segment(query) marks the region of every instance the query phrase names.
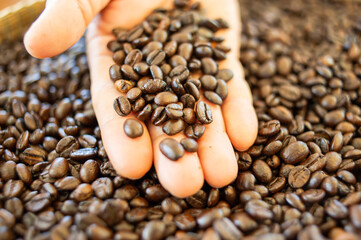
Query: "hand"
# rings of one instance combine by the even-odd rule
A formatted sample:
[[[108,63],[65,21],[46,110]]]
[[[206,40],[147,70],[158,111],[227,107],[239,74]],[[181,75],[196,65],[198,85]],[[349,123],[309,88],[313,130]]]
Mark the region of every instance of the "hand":
[[[234,76],[232,80],[228,82],[229,94],[221,107],[204,100],[211,106],[214,122],[206,126],[205,134],[198,140],[199,149],[197,153],[186,153],[182,158],[175,162],[166,158],[159,150],[159,142],[168,136],[163,133],[161,128],[150,124],[147,129],[143,123],[144,132],[141,137],[134,139],[127,137],[123,130],[123,124],[127,117],[118,117],[113,108],[113,101],[120,93],[116,91],[109,76],[109,68],[113,63],[111,52],[106,47],[108,42],[114,38],[110,31],[115,27],[130,28],[138,24],[157,7],[170,7],[174,1],[168,0],[72,0],[66,1],[48,0],[46,8],[39,18],[33,24],[25,36],[24,42],[29,53],[38,58],[50,57],[58,54],[75,44],[83,34],[88,24],[87,37],[87,52],[92,82],[91,89],[93,105],[102,134],[102,139],[109,158],[116,171],[122,176],[132,179],[138,179],[148,172],[152,165],[153,161],[161,184],[172,194],[178,197],[186,197],[195,193],[202,187],[205,178],[209,185],[217,188],[222,187],[230,183],[236,178],[238,171],[237,162],[232,145],[239,151],[248,149],[253,143],[256,137],[258,128],[256,115],[253,107],[251,94],[248,86],[244,79],[243,71],[239,62],[240,36],[241,27],[240,22],[239,7],[236,0],[200,0],[202,7],[206,9],[208,16],[212,18],[223,17],[229,24],[231,28],[216,32],[227,40],[223,43],[233,49],[227,55],[227,59],[220,63],[220,68],[228,68],[233,70]],[[179,141],[184,137],[183,132],[172,137]]]

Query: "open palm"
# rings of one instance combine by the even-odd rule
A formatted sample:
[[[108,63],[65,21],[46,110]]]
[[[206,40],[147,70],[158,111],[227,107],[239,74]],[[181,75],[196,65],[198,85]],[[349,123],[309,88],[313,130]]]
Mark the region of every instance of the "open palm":
[[[171,7],[172,0],[76,0],[61,1],[53,0],[47,2],[46,8],[42,14],[29,30],[24,39],[27,50],[34,56],[40,58],[50,57],[59,54],[71,46],[81,37],[88,25],[87,36],[87,52],[90,68],[92,85],[91,89],[93,105],[102,134],[102,139],[109,158],[117,172],[122,176],[132,179],[140,178],[151,168],[153,161],[161,184],[171,193],[178,197],[184,197],[195,194],[202,186],[205,179],[212,187],[222,187],[233,181],[237,177],[238,168],[232,145],[238,150],[245,150],[253,144],[257,134],[257,121],[249,88],[244,79],[243,72],[238,60],[240,32],[240,24],[238,4],[236,0],[201,0],[201,5],[207,10],[206,14],[212,18],[222,17],[228,21],[230,28],[217,33],[225,38],[224,44],[230,46],[231,50],[227,59],[221,62],[219,67],[232,69],[235,77],[228,83],[229,91],[228,96],[221,107],[203,99],[211,107],[213,116],[213,123],[206,126],[206,130],[203,136],[198,141],[198,153],[192,153],[186,152],[182,158],[175,162],[166,158],[159,150],[159,143],[168,136],[163,133],[161,128],[150,124],[141,137],[134,139],[127,137],[123,130],[123,124],[127,117],[121,117],[116,114],[113,108],[113,100],[122,94],[116,91],[109,76],[109,68],[113,63],[112,54],[106,47],[108,42],[114,38],[110,31],[117,26],[128,29],[138,24],[157,7]],[[183,132],[171,137],[179,141],[185,137]]]

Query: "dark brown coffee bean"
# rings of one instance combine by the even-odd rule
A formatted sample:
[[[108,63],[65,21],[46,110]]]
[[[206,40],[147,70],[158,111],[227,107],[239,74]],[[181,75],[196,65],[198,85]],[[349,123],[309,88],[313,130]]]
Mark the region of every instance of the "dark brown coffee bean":
[[[158,240],[163,239],[164,236],[166,231],[166,224],[162,221],[157,220],[153,220],[153,221],[148,222],[145,226],[142,232],[142,239],[149,240]]]
[[[97,176],[99,172],[99,164],[94,160],[87,160],[82,166],[79,173],[80,175],[80,179],[83,181],[81,182],[89,183],[96,179]]]
[[[159,145],[161,151],[165,156],[171,160],[177,160],[183,156],[184,154],[184,149],[180,143],[179,144],[176,140],[169,138],[165,138],[167,139],[162,140],[160,144]]]
[[[267,188],[270,193],[274,193],[279,192],[285,187],[286,182],[286,178],[284,177],[277,177],[273,179],[267,186]]]
[[[21,180],[26,184],[31,184],[33,179],[32,176],[32,175],[29,169],[25,164],[19,163],[18,162],[15,169],[18,176],[20,180]],[[3,175],[2,178],[4,179]],[[10,162],[9,160],[8,162]]]
[[[180,141],[180,142],[184,149],[188,152],[197,152],[198,148],[198,144],[197,143],[194,139],[190,138],[185,138]]]
[[[177,227],[182,230],[187,231],[192,230],[196,225],[197,224],[193,216],[189,213],[183,213],[185,214],[180,214],[176,216],[175,215],[174,221]]]
[[[134,104],[132,106],[132,111],[134,112],[138,112],[143,109],[146,103],[145,99],[141,97],[139,97],[139,98],[135,100]]]
[[[125,64],[133,66],[137,63],[141,61],[143,56],[142,52],[141,51],[137,49],[134,49],[130,51],[126,57],[124,61],[124,65]]]
[[[339,167],[342,161],[341,155],[335,152],[329,152],[325,154],[325,158],[326,162],[325,169],[327,172],[332,172],[336,171]]]
[[[217,72],[216,77],[217,79],[221,79],[227,82],[231,80],[233,77],[233,73],[231,69],[221,69]]]
[[[186,126],[185,122],[181,119],[176,119],[178,120],[170,120],[166,121],[162,128],[163,132],[167,134],[168,135],[174,135],[184,130]]]
[[[256,220],[261,220],[272,219],[273,215],[272,211],[270,210],[270,206],[265,202],[261,200],[255,199],[253,199],[246,203],[245,207],[245,211]]]
[[[299,197],[299,196],[294,193],[286,193],[285,199],[287,203],[291,205],[292,207],[296,208],[300,211],[302,211],[302,212],[306,210],[306,206],[304,205]]]
[[[113,65],[109,68],[109,72],[110,78],[114,81],[118,80],[122,78],[121,69],[121,67],[119,65],[115,64]]]
[[[167,119],[167,115],[165,111],[165,107],[161,106],[158,106],[153,112],[151,118],[151,122],[156,126],[158,126],[164,123]]]
[[[285,147],[281,152],[281,156],[282,158],[286,163],[295,164],[301,161],[306,158],[309,153],[309,150],[307,146],[308,145],[303,142],[299,141],[292,143]]]
[[[223,218],[217,220],[213,223],[213,227],[220,236],[224,239],[240,239],[242,238],[242,234],[229,218]]]
[[[167,115],[170,119],[177,119],[182,117],[183,115],[183,111],[180,105],[179,105],[175,103],[171,103],[166,106],[165,111]]]
[[[138,114],[137,117],[140,121],[144,121],[148,120],[151,116],[152,112],[152,108],[151,104],[146,105]]]
[[[154,41],[158,41],[162,43],[166,42],[167,38],[168,38],[168,34],[167,31],[166,31],[162,29],[158,29],[153,32],[153,39]]]
[[[256,178],[260,181],[264,183],[269,183],[272,179],[272,172],[270,167],[264,161],[260,160],[256,160],[253,164],[252,170]]]
[[[77,150],[76,150],[71,153],[70,154],[69,156],[71,160],[80,161],[84,161],[88,159],[94,158],[97,154],[97,149],[93,148],[82,148]]]
[[[338,170],[336,174],[338,178],[345,182],[349,184],[356,184],[356,182],[357,182],[355,177],[354,174],[353,175],[350,171],[344,170]]]
[[[120,92],[123,93],[127,93],[130,89],[134,87],[134,83],[128,80],[127,80],[119,79],[121,80],[116,80],[114,84],[115,89]]]
[[[48,171],[49,171],[49,176],[53,178],[59,178],[64,177],[67,173],[69,169],[69,165],[67,160],[65,158],[61,157],[57,158],[52,162],[52,163]]]
[[[223,101],[221,97],[216,93],[212,91],[205,91],[204,94],[205,98],[211,102],[218,105],[222,105]]]
[[[324,178],[321,184],[321,188],[326,191],[327,194],[331,195],[335,195],[337,194],[337,190],[338,182],[336,178],[331,176],[328,176]]]
[[[305,203],[313,203],[320,202],[325,196],[326,195],[324,190],[320,189],[310,189],[308,190],[307,190],[300,195],[302,199]]]
[[[165,88],[167,84],[162,80],[158,79],[140,79],[142,80],[138,81],[137,86],[145,93],[157,93],[161,91]]]
[[[180,100],[182,103],[184,107],[185,108],[189,108],[194,109],[195,103],[196,101],[194,97],[190,94],[185,94],[181,96]]]
[[[94,191],[95,196],[96,196],[101,199],[105,199],[110,197],[113,193],[114,189],[113,183],[110,179],[106,177],[102,177],[95,180],[91,185]]]
[[[20,155],[20,160],[28,164],[29,165],[35,165],[35,164],[46,160],[47,155],[46,151],[42,149],[39,147],[29,147],[31,148],[26,148]]]
[[[164,51],[157,49],[159,50],[155,50],[149,53],[146,59],[147,64],[150,65],[160,65],[158,64],[162,63],[166,56],[166,53]]]
[[[121,73],[123,76],[124,77],[130,80],[138,81],[137,80],[139,79],[139,75],[135,72],[132,66],[125,64],[121,66]]]
[[[54,184],[55,187],[60,190],[73,190],[80,184],[80,180],[72,176],[66,176],[56,181]]]
[[[188,124],[194,124],[196,119],[196,115],[193,109],[191,108],[184,108],[183,111],[183,120]]]
[[[214,59],[206,57],[201,59],[202,66],[202,70],[204,74],[215,75],[218,71],[218,65],[214,60]]]
[[[169,60],[169,64],[174,68],[181,65],[184,66],[188,65],[187,64],[187,60],[183,57],[179,55],[173,55]]]
[[[44,193],[40,193],[31,198],[25,205],[26,210],[30,212],[38,212],[44,209],[50,205],[51,201],[50,202],[51,197],[49,193],[45,192]]]
[[[137,73],[141,75],[147,75],[149,72],[150,68],[148,64],[144,62],[139,62],[134,64],[133,68],[135,71]]]
[[[131,138],[135,138],[140,137],[143,133],[143,127],[141,123],[138,120],[134,119],[127,119],[124,123],[123,127],[126,135]]]
[[[174,78],[174,77],[178,78],[181,82],[187,79],[190,73],[188,69],[185,65],[179,65],[175,67],[174,67],[169,74],[169,77]]]
[[[199,101],[196,106],[196,114],[199,121],[204,124],[208,124],[212,122],[213,121],[212,117],[212,113],[210,108],[208,104],[204,103],[203,101]]]
[[[176,53],[177,49],[178,46],[176,41],[170,41],[168,42],[164,45],[164,49],[163,49],[167,56],[170,57],[174,55]]]
[[[197,123],[196,124],[188,126],[184,131],[186,136],[190,138],[197,139],[198,139],[202,136],[203,136],[205,130],[205,126]]]
[[[2,165],[0,170],[1,178],[5,181],[7,181],[11,179],[15,179],[16,175],[16,163],[13,161],[7,161]]]
[[[246,190],[253,190],[255,186],[256,179],[254,175],[251,172],[247,171],[246,172],[242,172],[238,174],[238,176],[236,180],[236,185],[237,189],[241,191]]]
[[[330,216],[333,218],[338,219],[343,219],[347,217],[348,211],[348,210],[342,203],[335,199],[333,199],[331,200],[326,202],[325,205],[325,212]]]
[[[311,173],[309,169],[304,166],[300,165],[301,166],[294,167],[289,173],[288,178],[288,182],[291,187],[296,188],[300,188],[304,186],[308,181],[310,177]]]
[[[125,116],[129,114],[131,110],[131,105],[129,101],[126,97],[122,96],[118,96],[114,101],[113,106],[116,112],[119,116]]]
[[[243,212],[238,212],[233,215],[232,216],[232,220],[236,226],[240,228],[241,231],[245,232],[249,232],[253,230],[257,229],[258,225],[257,222],[245,213]]]
[[[280,130],[280,122],[277,120],[271,120],[263,125],[261,129],[259,130],[259,134],[265,136],[271,136],[277,134]]]
[[[217,82],[217,86],[215,90],[215,94],[216,92],[221,98],[223,100],[227,97],[228,93],[228,89],[227,84],[224,80],[220,79],[218,79]]]
[[[118,65],[122,65],[124,62],[124,60],[126,56],[124,50],[119,50],[115,51],[112,57],[113,61]],[[119,68],[119,73],[120,71],[120,66]]]
[[[354,205],[349,208],[350,219],[352,223],[357,229],[361,229],[361,205]]]
[[[132,102],[136,100],[141,96],[142,92],[139,88],[135,87],[133,88],[131,88],[127,93],[127,98],[130,99],[128,100]]]
[[[157,105],[164,106],[168,105],[169,104],[178,102],[178,98],[177,95],[171,92],[160,92],[155,96],[154,101]]]

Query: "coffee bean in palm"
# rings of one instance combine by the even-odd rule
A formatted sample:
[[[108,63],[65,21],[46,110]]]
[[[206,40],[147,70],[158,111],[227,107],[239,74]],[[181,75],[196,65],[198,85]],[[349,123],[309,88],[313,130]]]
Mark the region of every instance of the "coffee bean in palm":
[[[169,74],[170,77],[172,78],[177,77],[181,82],[187,79],[189,75],[189,71],[187,67],[184,65],[179,65],[175,67],[174,67]]]
[[[195,99],[191,94],[185,94],[181,96],[180,101],[181,102],[183,103],[184,108],[189,108],[193,109],[195,105],[196,100]]]
[[[167,85],[163,80],[159,79],[142,79],[138,81],[137,86],[145,93],[157,93],[165,89]]]
[[[228,89],[227,84],[224,80],[220,79],[218,79],[217,82],[217,86],[215,90],[214,90],[221,98],[223,100],[227,97],[228,93]]]
[[[160,50],[153,50],[153,51],[149,53],[146,59],[147,64],[150,65],[158,65],[162,63],[166,56],[166,53],[164,51]]]
[[[130,89],[134,87],[134,83],[128,80],[121,79],[116,81],[115,80],[114,86],[116,89],[118,91],[122,93],[127,93]]]
[[[147,63],[143,62],[139,62],[134,64],[133,68],[135,71],[137,73],[144,76],[145,74],[146,76],[149,72],[150,67],[149,66]]]
[[[183,120],[188,124],[194,124],[196,120],[196,115],[193,109],[191,108],[184,108],[183,111]]]
[[[183,146],[174,139],[168,138],[162,140],[159,145],[160,149],[160,151],[169,159],[175,161],[182,157],[184,154],[184,150]]]
[[[152,114],[151,119],[150,119],[152,123],[156,126],[158,126],[164,123],[167,119],[167,114],[164,106],[160,106],[156,108],[155,108]]]
[[[168,104],[165,109],[167,116],[171,119],[177,119],[182,117],[183,116],[183,112],[182,108],[179,104],[173,103],[169,104]]]
[[[181,119],[175,119],[177,120],[172,119],[167,121],[166,121],[162,128],[164,133],[166,133],[168,135],[174,135],[184,130],[186,126],[185,122]]]
[[[192,138],[185,138],[180,141],[180,142],[184,149],[188,152],[197,152],[198,148],[198,145],[196,141]]]
[[[205,91],[204,94],[205,98],[211,102],[218,105],[221,105],[223,102],[222,98],[216,93],[212,91]]]
[[[218,65],[212,58],[206,57],[201,59],[202,66],[202,70],[204,74],[215,75],[218,71]]]
[[[212,114],[211,109],[208,104],[202,101],[199,101],[196,106],[196,114],[199,121],[204,124],[209,124],[213,121],[212,116]]]
[[[114,81],[118,80],[122,78],[121,69],[121,67],[119,65],[115,64],[111,66],[109,70],[110,78]]]
[[[200,78],[202,89],[206,90],[210,90],[212,91],[216,89],[217,85],[217,81],[215,77],[211,75],[204,75]]]
[[[131,138],[135,138],[140,137],[143,133],[143,127],[141,123],[138,120],[134,119],[128,119],[124,122],[124,126],[123,126],[125,134],[129,137]]]
[[[233,77],[233,71],[230,69],[220,69],[217,73],[215,77],[218,79],[221,79],[227,82],[231,80]]]
[[[112,56],[113,61],[118,65],[124,64],[124,60],[126,56],[124,50],[119,50],[115,52],[114,52]],[[120,69],[119,67],[119,71],[120,73]]]
[[[200,43],[196,43],[195,46],[195,56],[198,58],[212,57],[213,51],[211,45],[207,42],[202,42]]]
[[[121,66],[121,72],[124,77],[130,80],[138,81],[137,80],[139,79],[139,75],[135,72],[132,66],[124,64],[124,65]]]
[[[139,63],[142,59],[143,55],[141,51],[137,49],[132,49],[134,50],[131,50],[125,58],[124,63],[125,64],[132,66],[133,66],[137,63]]]
[[[138,87],[134,87],[130,89],[127,93],[127,97],[129,100],[129,101],[133,102],[139,98],[142,94],[142,92]]]
[[[185,131],[185,135],[190,138],[198,139],[203,136],[205,130],[205,126],[197,123],[196,123],[187,127],[186,127]]]
[[[155,96],[154,101],[157,105],[161,106],[165,106],[172,103],[176,103],[178,100],[178,99],[177,95],[171,92],[160,92]]]
[[[188,93],[193,96],[195,100],[199,100],[200,96],[200,93],[196,85],[191,82],[186,82],[184,85],[184,87],[187,93]]]
[[[141,121],[145,121],[150,118],[150,117],[152,113],[152,108],[151,104],[148,104],[138,113],[137,118]]]
[[[186,92],[183,85],[179,79],[178,77],[173,77],[171,81],[171,85],[172,89],[177,95],[182,96],[185,94],[186,94]]]
[[[126,97],[122,96],[118,96],[114,101],[113,106],[117,114],[121,116],[125,116],[129,114],[131,110],[131,105],[129,101]]]

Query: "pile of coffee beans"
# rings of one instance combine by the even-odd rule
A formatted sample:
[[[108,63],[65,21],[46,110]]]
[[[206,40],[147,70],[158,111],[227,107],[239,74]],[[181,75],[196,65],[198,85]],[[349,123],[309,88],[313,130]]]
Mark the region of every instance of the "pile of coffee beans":
[[[160,184],[154,169],[138,180],[125,179],[116,174],[109,161],[102,145],[101,134],[93,111],[89,88],[90,82],[83,40],[64,54],[52,59],[37,60],[29,56],[20,42],[0,46],[0,239],[69,239],[73,240],[92,239],[249,239],[273,240],[282,239],[361,239],[361,150],[360,71],[361,61],[360,40],[361,26],[358,16],[361,6],[351,2],[346,3],[323,1],[294,1],[280,0],[269,2],[258,0],[243,0],[243,24],[241,57],[247,80],[251,87],[260,127],[257,142],[246,152],[235,151],[240,169],[236,180],[229,185],[218,189],[205,184],[195,195],[182,199],[171,196]],[[141,134],[137,124],[131,121],[124,126],[129,135]],[[188,137],[179,143],[188,151],[194,151],[194,143]],[[193,125],[190,133],[197,136],[202,125]]]
[[[212,113],[208,104],[200,100],[202,90],[205,98],[215,104],[221,105],[228,93],[226,82],[232,80],[233,74],[230,69],[218,69],[218,61],[225,59],[229,48],[222,44],[223,38],[214,35],[220,29],[229,27],[223,19],[209,19],[202,13],[200,4],[183,0],[174,2],[175,9],[157,9],[140,24],[129,30],[125,30],[118,28],[114,29],[113,33],[116,38],[108,43],[108,48],[112,51],[115,64],[110,67],[109,73],[116,89],[125,95],[114,99],[114,108],[118,115],[125,116],[133,112],[140,121],[148,121],[157,126],[163,125],[163,132],[169,135],[174,135],[184,130],[185,134],[190,138],[198,139],[204,134],[204,124],[210,124],[212,120]],[[161,144],[161,150],[170,160],[176,160],[184,154],[183,146],[169,139]],[[128,137],[135,138],[142,135],[133,132],[142,133],[142,124],[135,124],[124,126],[124,129],[137,128],[132,131],[125,131]],[[194,128],[201,130],[194,134]],[[186,140],[194,145],[196,141]]]

